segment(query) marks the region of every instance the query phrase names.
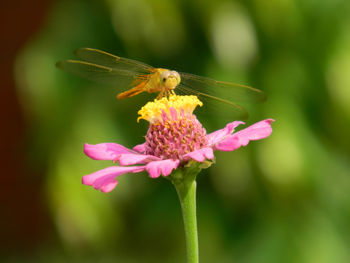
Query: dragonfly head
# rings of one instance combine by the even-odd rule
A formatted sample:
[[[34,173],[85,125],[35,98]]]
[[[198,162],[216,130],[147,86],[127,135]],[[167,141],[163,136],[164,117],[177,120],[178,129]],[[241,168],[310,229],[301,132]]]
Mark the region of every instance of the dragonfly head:
[[[179,73],[175,71],[165,70],[167,71],[162,72],[160,76],[160,80],[162,84],[167,90],[171,90],[176,88],[177,84],[178,86],[181,80]]]

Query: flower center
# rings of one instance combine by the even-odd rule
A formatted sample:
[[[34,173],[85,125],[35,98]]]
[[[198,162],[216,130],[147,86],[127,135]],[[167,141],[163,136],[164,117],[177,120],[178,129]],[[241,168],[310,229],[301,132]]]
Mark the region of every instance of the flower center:
[[[192,114],[196,106],[202,106],[203,104],[197,97],[192,95],[188,96],[179,96],[174,94],[168,97],[164,97],[160,99],[155,99],[154,102],[149,102],[139,110],[138,114],[141,116],[137,120],[144,119],[151,123],[162,122],[162,113],[171,114],[169,109],[173,108],[175,110],[172,114],[176,113],[178,117],[182,117],[178,115],[180,115],[182,111],[188,114]]]
[[[196,96],[182,96],[172,95],[167,98],[165,97],[146,104],[139,112],[140,116],[139,119],[145,119],[150,122],[150,126],[146,136],[146,154],[154,155],[163,159],[181,159],[184,154],[197,150],[207,145],[206,131],[193,113],[194,110],[197,105],[203,105]]]

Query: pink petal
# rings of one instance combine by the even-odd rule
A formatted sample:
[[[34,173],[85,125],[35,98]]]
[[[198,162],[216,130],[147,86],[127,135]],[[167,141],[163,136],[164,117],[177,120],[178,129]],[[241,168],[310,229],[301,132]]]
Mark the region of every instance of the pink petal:
[[[112,177],[110,182],[105,182],[105,183],[100,189],[102,192],[107,193],[111,191],[115,188],[118,183],[118,181],[113,178]]]
[[[137,166],[125,167],[117,166],[113,166],[98,171],[88,175],[83,176],[82,181],[83,184],[92,186],[96,189],[100,190],[103,192],[109,192],[114,189],[118,182],[114,179],[118,176],[127,173],[135,173],[143,171],[145,168],[145,166]]]
[[[119,155],[125,153],[133,153],[133,151],[119,144],[113,143],[102,143],[100,144],[93,145],[87,144],[84,145],[84,153],[89,157],[95,160],[114,160],[118,159]]]
[[[241,121],[233,121],[235,122],[228,123],[225,128],[218,130],[207,135],[207,137],[209,145],[213,145],[220,141],[226,136],[231,134],[237,126],[238,126],[245,123]]]
[[[144,153],[146,151],[145,147],[146,143],[144,143],[142,144],[137,145],[132,149],[135,151],[139,153]]]
[[[205,161],[207,159],[212,159],[214,158],[213,149],[210,147],[206,147],[195,151],[188,153],[183,156],[184,159],[192,159],[196,161],[201,162]]]
[[[148,163],[152,161],[157,161],[162,159],[152,155],[136,154],[132,153],[128,153],[126,154],[121,154],[118,158],[119,164],[122,165],[128,165],[141,164]]]
[[[156,178],[160,176],[161,174],[164,176],[168,176],[172,171],[172,170],[177,168],[179,164],[180,161],[178,160],[166,159],[167,160],[155,161],[151,162],[146,165],[146,170],[150,175],[151,178]]]
[[[223,151],[232,151],[237,149],[242,146],[246,146],[251,140],[259,140],[268,137],[272,132],[271,123],[275,120],[271,119],[267,119],[262,121],[261,121],[254,124],[244,129],[225,138],[221,141],[219,142],[215,145],[215,149]]]

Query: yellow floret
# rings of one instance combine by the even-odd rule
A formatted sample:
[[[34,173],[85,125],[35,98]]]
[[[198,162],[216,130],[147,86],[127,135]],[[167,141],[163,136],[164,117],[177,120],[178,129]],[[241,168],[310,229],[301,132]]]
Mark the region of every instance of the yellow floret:
[[[161,120],[161,115],[163,110],[167,114],[169,114],[169,108],[174,108],[177,112],[179,116],[181,109],[188,114],[192,114],[194,110],[198,105],[201,106],[204,104],[197,98],[199,97],[192,95],[181,96],[175,95],[171,95],[168,97],[164,97],[160,99],[156,99],[152,102],[149,102],[138,111],[139,116],[137,120],[144,119],[152,123],[154,123]]]

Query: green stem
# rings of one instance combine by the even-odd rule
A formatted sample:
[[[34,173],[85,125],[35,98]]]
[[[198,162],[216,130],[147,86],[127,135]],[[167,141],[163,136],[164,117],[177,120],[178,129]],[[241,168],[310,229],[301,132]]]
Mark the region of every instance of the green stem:
[[[175,187],[177,191],[180,200],[182,211],[184,223],[185,235],[186,239],[187,255],[187,263],[199,263],[198,242],[197,222],[196,215],[196,176],[201,169],[180,169],[171,176],[171,180]]]

